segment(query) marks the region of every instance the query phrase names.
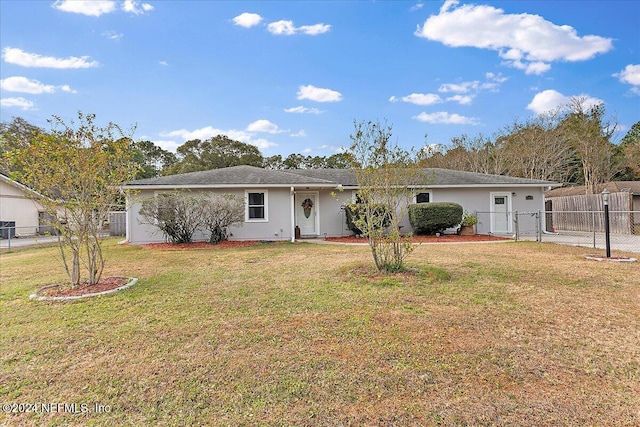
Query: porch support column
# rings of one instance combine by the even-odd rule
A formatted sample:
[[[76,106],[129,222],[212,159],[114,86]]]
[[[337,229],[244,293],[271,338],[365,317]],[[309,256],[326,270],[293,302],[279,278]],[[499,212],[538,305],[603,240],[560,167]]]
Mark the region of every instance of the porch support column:
[[[132,203],[130,199],[130,195],[126,193],[125,204],[125,240],[127,243],[131,243],[131,229],[132,217],[131,219],[132,213]]]
[[[290,202],[291,210],[291,225],[290,223],[291,241],[292,243],[295,242],[295,191],[294,187],[291,187],[290,190],[291,204]]]

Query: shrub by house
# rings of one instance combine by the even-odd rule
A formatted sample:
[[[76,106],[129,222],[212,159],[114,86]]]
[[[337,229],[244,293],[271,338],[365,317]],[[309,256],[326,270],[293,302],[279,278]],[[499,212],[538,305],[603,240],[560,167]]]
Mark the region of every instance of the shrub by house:
[[[463,212],[462,206],[456,203],[446,202],[436,202],[432,203],[425,203],[413,204],[409,206],[409,218],[411,226],[416,233],[421,235],[430,234],[434,234],[442,231],[448,228],[456,226],[461,223]]]

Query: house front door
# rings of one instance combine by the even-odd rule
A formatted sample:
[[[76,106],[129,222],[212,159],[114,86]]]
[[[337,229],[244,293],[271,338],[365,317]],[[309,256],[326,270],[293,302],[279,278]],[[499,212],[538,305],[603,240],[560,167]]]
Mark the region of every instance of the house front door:
[[[492,203],[491,216],[491,231],[494,233],[506,233],[511,232],[510,213],[510,193],[492,193],[491,196]]]
[[[317,193],[298,193],[296,196],[296,220],[302,236],[313,236],[318,235],[318,226]]]

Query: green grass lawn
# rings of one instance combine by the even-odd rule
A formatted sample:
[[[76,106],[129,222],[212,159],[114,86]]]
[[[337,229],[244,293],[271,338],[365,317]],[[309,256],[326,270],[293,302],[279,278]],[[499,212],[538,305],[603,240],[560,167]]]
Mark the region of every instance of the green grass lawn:
[[[36,288],[65,280],[55,248],[38,248],[0,255],[0,403],[67,403],[86,404],[87,413],[0,413],[0,425],[303,425],[307,426],[368,425],[640,425],[640,264],[600,263],[583,259],[588,249],[533,243],[512,243],[455,245],[421,245],[408,260],[415,273],[378,277],[369,267],[372,263],[367,247],[284,243],[223,250],[165,251],[133,246],[117,246],[113,239],[106,243],[107,275],[128,275],[141,279],[134,287],[117,294],[69,303],[31,302],[28,297]],[[103,405],[103,413],[96,412],[94,404]]]

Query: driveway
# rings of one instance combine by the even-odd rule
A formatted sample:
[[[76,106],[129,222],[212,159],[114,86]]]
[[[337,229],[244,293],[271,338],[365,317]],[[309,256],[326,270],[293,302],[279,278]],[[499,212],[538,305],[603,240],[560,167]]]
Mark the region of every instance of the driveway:
[[[35,237],[25,237],[6,239],[0,239],[0,249],[9,249],[20,247],[34,246],[36,245],[56,243],[58,239],[56,236],[39,236]]]

